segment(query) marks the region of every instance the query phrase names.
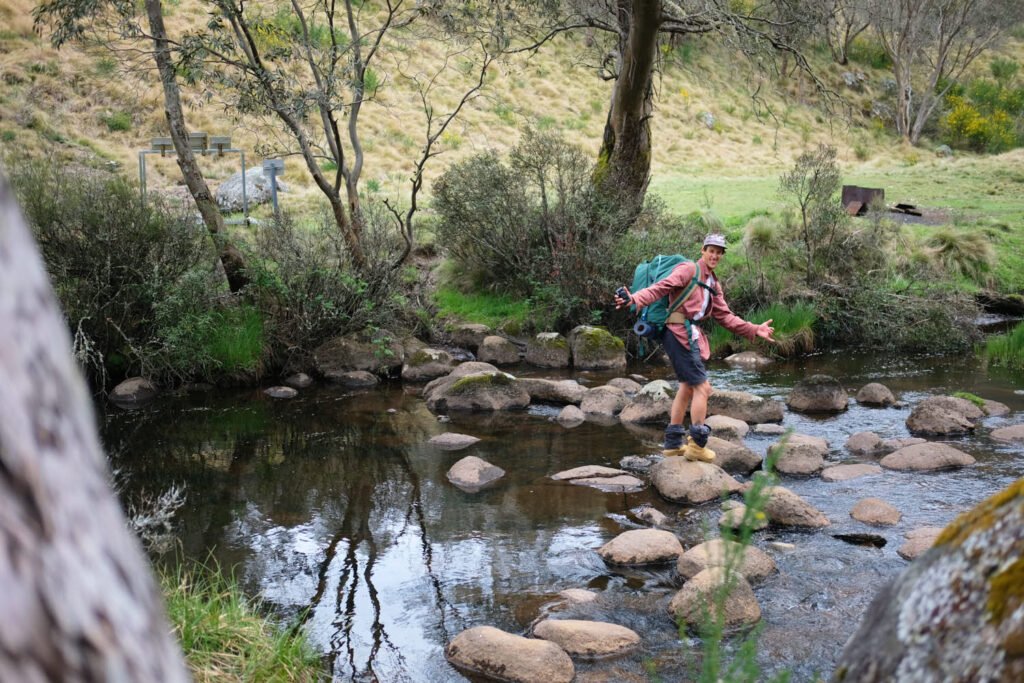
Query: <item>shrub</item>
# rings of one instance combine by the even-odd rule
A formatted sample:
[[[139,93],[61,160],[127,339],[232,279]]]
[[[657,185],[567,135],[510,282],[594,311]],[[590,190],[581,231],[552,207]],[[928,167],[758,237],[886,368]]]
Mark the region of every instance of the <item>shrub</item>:
[[[130,130],[132,126],[132,122],[131,115],[126,112],[115,112],[101,116],[101,120],[107,127],[110,132],[117,132]]]

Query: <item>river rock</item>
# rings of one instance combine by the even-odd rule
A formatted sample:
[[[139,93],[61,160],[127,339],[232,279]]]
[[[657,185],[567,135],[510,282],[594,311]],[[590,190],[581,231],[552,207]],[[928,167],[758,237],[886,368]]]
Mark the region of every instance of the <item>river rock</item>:
[[[898,509],[883,500],[876,498],[866,498],[857,502],[849,514],[854,519],[869,524],[883,526],[889,526],[897,524],[902,516]]]
[[[312,385],[314,380],[308,374],[300,372],[292,375],[283,380],[283,384],[289,387],[300,390],[307,388]]]
[[[536,378],[517,378],[516,383],[528,392],[532,402],[537,402],[566,405],[571,404],[580,405],[587,389],[574,380],[556,380]]]
[[[760,435],[781,435],[786,432],[786,428],[779,424],[767,423],[754,424],[753,431],[754,433]]]
[[[488,336],[492,334],[492,330],[487,325],[472,323],[462,323],[454,326],[450,331],[451,340],[454,345],[474,351],[478,350],[484,339]]]
[[[879,465],[873,464],[842,464],[826,468],[821,473],[821,477],[824,481],[831,482],[836,482],[845,481],[865,476],[873,475],[882,473],[882,469]]]
[[[759,581],[776,571],[776,565],[771,557],[759,549],[749,545],[745,547],[740,543],[719,538],[698,545],[684,552],[677,561],[677,572],[688,580],[700,572],[711,567],[725,567],[727,562],[733,562],[736,570],[750,582]]]
[[[683,551],[680,541],[674,534],[666,530],[646,529],[637,529],[623,532],[600,548],[598,553],[604,561],[612,565],[637,566],[674,562]]]
[[[519,349],[515,344],[501,336],[493,335],[485,337],[478,348],[477,357],[481,362],[488,362],[497,365],[504,365],[515,364],[520,361],[520,354]]]
[[[585,604],[593,602],[597,599],[598,595],[596,592],[585,589],[571,588],[560,591],[558,595],[569,602],[579,604]]]
[[[263,391],[264,394],[272,398],[279,399],[289,399],[294,398],[298,395],[298,391],[293,388],[285,386],[274,386],[268,388]]]
[[[428,443],[443,450],[452,451],[460,450],[468,447],[480,441],[480,439],[474,436],[450,432],[446,432],[435,436],[430,439]]]
[[[890,469],[905,471],[922,471],[947,469],[973,465],[976,461],[972,456],[944,443],[933,443],[929,442],[906,447],[887,455],[880,462],[881,466]]]
[[[121,382],[112,389],[108,395],[109,400],[122,407],[134,407],[142,405],[154,399],[158,393],[156,385],[148,379],[141,377],[132,377]]]
[[[587,415],[613,416],[624,408],[627,400],[622,390],[615,387],[605,385],[586,390],[580,405],[581,410]]]
[[[733,354],[725,358],[726,362],[731,365],[748,368],[759,368],[773,363],[773,360],[762,355],[754,351],[744,351],[744,352]]]
[[[763,511],[771,522],[777,525],[816,528],[822,528],[830,525],[829,521],[823,513],[799,496],[788,489],[780,486],[776,486],[767,488],[766,493],[768,498]]]
[[[824,465],[824,457],[828,451],[828,442],[824,439],[804,434],[793,434],[772,446],[778,453],[774,468],[785,475],[811,475],[820,472]]]
[[[717,390],[712,393],[708,403],[708,415],[724,415],[753,424],[767,422],[780,422],[783,418],[784,408],[781,402],[771,399],[766,399],[747,392],[737,391]]]
[[[649,504],[645,504],[629,510],[637,520],[651,525],[656,527],[665,525],[669,522],[669,517]]]
[[[459,633],[445,648],[445,658],[458,667],[498,680],[516,683],[571,683],[576,675],[572,660],[564,650],[553,642],[514,635],[489,626],[478,626]]]
[[[561,425],[569,427],[576,426],[585,421],[585,415],[580,408],[574,405],[566,405],[560,412],[556,419]]]
[[[569,333],[569,343],[573,366],[579,370],[596,370],[617,369],[626,368],[625,346],[623,341],[602,328],[588,325],[579,325]]]
[[[982,410],[966,399],[949,396],[937,396],[925,399],[916,406],[906,420],[907,427],[913,434],[936,435],[947,435],[962,434],[973,430],[975,426],[973,421],[983,416]]]
[[[467,492],[475,492],[506,475],[504,470],[475,456],[466,456],[454,464],[448,471],[446,476],[453,485]]]
[[[606,492],[621,493],[635,493],[643,490],[646,486],[644,481],[628,474],[624,474],[612,477],[603,477],[581,478],[574,479],[569,482],[574,485],[587,486]]]
[[[607,382],[608,386],[613,386],[618,388],[628,395],[635,394],[640,391],[644,386],[632,379],[623,377],[618,377],[612,379]],[[669,387],[668,383],[663,381],[666,387]]]
[[[848,406],[848,395],[837,379],[828,375],[819,374],[811,376],[798,382],[791,391],[787,403],[790,410],[802,413],[833,413],[845,411]]]
[[[365,388],[374,386],[381,381],[375,374],[362,370],[345,371],[337,370],[333,370],[325,373],[325,377],[329,382],[349,388]]]
[[[609,477],[615,477],[628,474],[622,470],[607,467],[598,465],[586,465],[559,472],[551,476],[551,479],[558,481],[565,481],[584,478]]]
[[[562,619],[545,619],[534,626],[533,633],[535,637],[553,642],[566,651],[569,655],[584,658],[599,658],[619,656],[635,649],[640,644],[640,636],[631,629],[618,625],[605,622]]]
[[[736,530],[740,528],[743,523],[747,508],[745,505],[736,501],[727,501],[733,504],[726,509],[717,521],[720,528]],[[761,530],[767,527],[769,522],[766,515],[762,512],[755,514],[749,521],[751,531]]]
[[[705,424],[712,428],[714,434],[721,439],[729,441],[741,441],[748,433],[750,428],[747,422],[724,415],[712,415],[706,419]]]
[[[660,380],[650,383],[641,388],[625,406],[619,415],[619,419],[624,422],[637,423],[664,423],[668,422],[675,393],[671,389],[667,382]]]
[[[760,467],[763,457],[740,443],[733,442],[712,436],[708,439],[708,447],[715,452],[716,456],[714,463],[728,473],[747,474]]]
[[[911,564],[895,581],[881,590],[870,605],[839,659],[834,679],[845,681],[1024,681],[1024,487],[1024,480],[1020,480],[956,519],[937,538],[934,547]]]
[[[929,526],[915,529],[905,534],[906,542],[896,551],[900,556],[908,561],[912,561],[924,553],[932,547],[939,536],[943,531],[942,527],[935,527]]]
[[[726,580],[726,574],[721,567],[714,567],[702,571],[692,577],[670,601],[669,610],[674,617],[692,627],[700,626],[707,617],[717,590]],[[750,585],[742,575],[735,574],[731,577],[731,588],[722,605],[724,625],[726,628],[753,624],[760,620],[761,611]]]
[[[861,405],[877,407],[887,407],[896,403],[896,398],[892,393],[885,385],[878,383],[869,383],[860,389],[856,395],[855,400]]]
[[[882,447],[882,440],[876,433],[868,431],[854,433],[847,440],[845,444],[846,448],[853,454],[863,456],[872,455],[881,451]]]
[[[740,490],[742,485],[718,466],[711,464],[686,460],[681,457],[668,457],[651,467],[651,481],[660,495],[673,502],[695,504],[717,499],[724,493],[732,493]]]
[[[528,342],[525,359],[527,363],[538,367],[549,368],[564,368],[569,366],[571,359],[569,344],[564,336],[555,332],[546,332],[538,334]]]
[[[512,410],[525,408],[530,402],[530,395],[517,384],[513,376],[497,371],[488,371],[459,376],[455,370],[451,374],[429,383],[423,392],[429,409],[435,412],[456,411],[489,411]]]
[[[326,377],[350,371],[359,370],[375,373],[391,373],[400,369],[404,362],[404,346],[384,331],[380,331],[371,338],[359,339],[344,337],[337,337],[327,340],[313,351],[313,361],[317,372]]]
[[[982,409],[986,416],[991,417],[1001,417],[1007,415],[1011,412],[1009,407],[1005,404],[990,400],[984,399]]]
[[[994,439],[1006,442],[1024,442],[1024,424],[1020,424],[996,429],[991,432],[990,436]]]
[[[880,453],[886,455],[905,447],[918,444],[927,443],[927,439],[916,437],[905,437],[903,438],[892,438],[884,439],[881,444]]]
[[[423,381],[429,381],[449,374],[454,366],[454,360],[448,352],[440,349],[428,348],[422,348],[408,356],[402,368],[401,375],[403,380],[414,382]]]

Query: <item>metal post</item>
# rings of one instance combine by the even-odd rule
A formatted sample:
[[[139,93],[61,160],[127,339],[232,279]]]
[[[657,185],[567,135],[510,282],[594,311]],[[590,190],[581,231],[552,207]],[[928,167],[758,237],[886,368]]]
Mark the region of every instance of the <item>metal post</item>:
[[[146,200],[146,159],[145,161],[146,151],[139,151],[139,165],[140,183],[141,201],[143,206],[145,206]]]
[[[277,190],[277,182],[276,177],[278,172],[283,172],[284,168],[284,162],[280,159],[265,159],[262,164],[263,171],[265,175],[269,175],[272,195],[272,200],[275,219],[280,220]]]

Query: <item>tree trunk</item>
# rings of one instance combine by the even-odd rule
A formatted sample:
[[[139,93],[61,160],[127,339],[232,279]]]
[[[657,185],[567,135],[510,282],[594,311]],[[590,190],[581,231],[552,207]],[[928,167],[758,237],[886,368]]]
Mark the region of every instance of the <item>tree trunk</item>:
[[[657,36],[662,21],[661,2],[653,0],[618,0],[618,9],[620,64],[614,87],[595,179],[598,189],[604,196],[634,212],[639,210],[648,186],[651,161],[651,139],[649,121],[653,108],[652,76],[657,47]]]
[[[154,55],[164,91],[165,113],[174,145],[180,170],[217,250],[232,292],[240,291],[248,282],[243,255],[229,242],[223,219],[200,170],[190,146],[176,78],[159,0],[144,0],[154,44]]]
[[[172,636],[150,568],[137,541],[130,533],[120,506],[113,494],[86,387],[73,360],[68,331],[29,232],[5,181],[0,177],[0,330],[0,406],[0,585],[0,681],[75,681],[176,682],[190,680],[179,649]]]

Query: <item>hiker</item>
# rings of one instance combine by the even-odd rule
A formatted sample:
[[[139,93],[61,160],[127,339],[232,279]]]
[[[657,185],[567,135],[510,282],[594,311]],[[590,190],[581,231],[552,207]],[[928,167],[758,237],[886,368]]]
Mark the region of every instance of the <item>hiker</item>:
[[[671,362],[680,385],[671,408],[670,422],[665,431],[664,452],[666,456],[682,455],[688,459],[709,462],[714,461],[715,453],[706,447],[712,429],[705,424],[708,400],[712,392],[704,363],[710,356],[710,347],[706,336],[697,323],[709,316],[731,332],[750,340],[759,337],[774,343],[772,319],[758,325],[743,320],[731,311],[724,297],[721,285],[713,271],[726,252],[725,235],[712,233],[704,239],[700,260],[679,263],[666,278],[634,293],[623,287],[615,297],[616,308],[631,304],[639,310],[668,295],[670,301],[681,295],[696,277],[697,286],[692,288],[688,297],[668,317],[660,339]],[[682,423],[688,407],[691,424],[686,446],[682,445],[686,432]]]

